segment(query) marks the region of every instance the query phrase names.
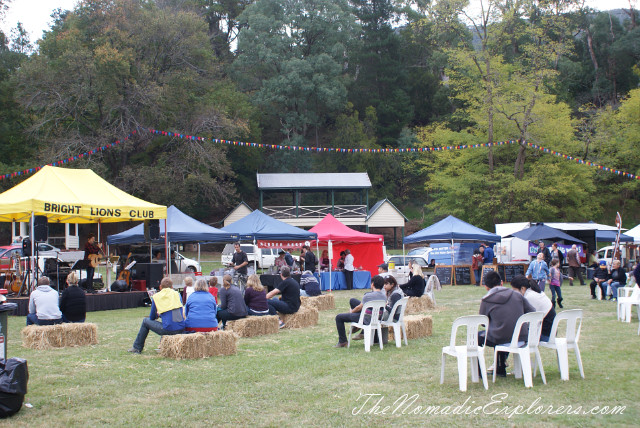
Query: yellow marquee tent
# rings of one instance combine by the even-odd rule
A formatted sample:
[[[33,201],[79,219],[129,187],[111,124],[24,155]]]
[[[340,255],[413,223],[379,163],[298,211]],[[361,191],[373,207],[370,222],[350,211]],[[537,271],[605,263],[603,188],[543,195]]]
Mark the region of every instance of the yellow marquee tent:
[[[101,223],[127,221],[140,221],[152,219],[166,219],[167,207],[150,203],[130,195],[107,182],[89,169],[70,169],[46,166],[31,177],[0,195],[0,221],[30,222],[32,215],[45,215],[51,223]]]

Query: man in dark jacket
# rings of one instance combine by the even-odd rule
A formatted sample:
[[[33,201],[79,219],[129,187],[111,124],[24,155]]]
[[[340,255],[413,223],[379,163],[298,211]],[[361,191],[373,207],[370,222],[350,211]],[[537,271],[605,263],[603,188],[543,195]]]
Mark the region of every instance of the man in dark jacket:
[[[544,242],[540,240],[539,245],[539,247],[537,253],[537,254],[542,253],[544,254],[544,260],[547,264],[549,267],[552,258],[550,250],[546,247]]]
[[[591,294],[591,299],[596,299],[596,286],[599,286],[601,291],[601,300],[606,300],[606,290],[605,286],[606,282],[609,278],[609,272],[608,274],[607,264],[605,260],[601,260],[599,263],[599,268],[595,270],[593,280],[590,284]]]
[[[522,294],[510,288],[503,287],[503,283],[499,274],[493,270],[486,274],[483,284],[488,292],[482,299],[480,306],[479,313],[489,317],[489,328],[487,332],[479,332],[479,343],[483,343],[486,336],[486,346],[492,347],[511,342],[515,327],[518,320],[524,313],[535,312],[534,307],[525,300]],[[502,377],[506,376],[506,360],[509,354],[500,352],[496,362],[496,374]],[[526,341],[529,329],[522,328],[519,340]]]

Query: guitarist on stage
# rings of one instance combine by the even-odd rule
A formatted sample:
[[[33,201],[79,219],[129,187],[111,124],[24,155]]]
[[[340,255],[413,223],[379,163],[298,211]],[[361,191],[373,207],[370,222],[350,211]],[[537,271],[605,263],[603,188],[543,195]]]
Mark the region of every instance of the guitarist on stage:
[[[102,250],[102,243],[95,243],[96,239],[94,234],[89,234],[85,245],[84,252],[84,259],[90,263],[86,269],[87,278],[86,279],[86,287],[89,292],[94,292],[93,284],[93,280],[95,269],[91,264],[93,261],[91,255],[98,255]]]

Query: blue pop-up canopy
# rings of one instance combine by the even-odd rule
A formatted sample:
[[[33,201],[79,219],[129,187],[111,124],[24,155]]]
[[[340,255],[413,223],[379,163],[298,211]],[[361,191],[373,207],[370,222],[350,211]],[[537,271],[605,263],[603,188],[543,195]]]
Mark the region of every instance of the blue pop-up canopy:
[[[231,242],[237,240],[239,235],[212,227],[194,219],[180,211],[178,208],[173,205],[167,209],[167,227],[169,231],[167,238],[168,242]],[[107,241],[108,245],[121,244],[132,244],[145,242],[144,231],[144,224],[140,224],[121,233],[108,236]],[[160,221],[160,241],[164,241],[165,231],[164,221]]]
[[[444,219],[424,229],[404,238],[403,243],[431,242],[444,241],[466,241],[489,242],[501,242],[501,236],[491,233],[465,222],[450,215]]]
[[[617,232],[613,230],[596,230],[596,242],[616,242],[616,236]],[[621,233],[620,236],[620,242],[634,242],[634,237]]]
[[[317,234],[288,224],[273,218],[265,214],[258,210],[256,210],[243,218],[221,229],[223,231],[239,235],[241,239],[266,240],[316,240]]]

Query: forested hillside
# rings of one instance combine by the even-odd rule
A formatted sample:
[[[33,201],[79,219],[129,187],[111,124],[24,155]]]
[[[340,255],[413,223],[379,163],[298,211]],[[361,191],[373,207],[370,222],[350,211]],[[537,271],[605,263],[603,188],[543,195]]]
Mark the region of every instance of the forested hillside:
[[[198,220],[219,221],[240,199],[257,207],[255,172],[369,172],[374,187],[369,201],[387,197],[418,224],[427,224],[450,214],[492,231],[494,223],[520,221],[599,221],[611,224],[618,210],[628,228],[640,222],[640,180],[567,159],[571,157],[640,176],[640,29],[637,11],[598,12],[581,7],[582,2],[488,1],[440,0],[436,3],[379,0],[83,0],[73,11],[59,11],[41,40],[30,41],[21,27],[0,37],[0,176],[73,157],[119,140],[118,145],[64,164],[74,168],[91,168],[122,189],[156,203],[174,204]],[[283,150],[266,145],[374,150],[370,152]],[[379,153],[375,150],[466,146],[472,149]],[[149,133],[148,128],[206,138],[190,139]],[[212,138],[263,144],[259,147],[223,145]],[[1,191],[24,179],[24,175],[0,180]],[[517,140],[510,144],[487,147],[487,143]],[[562,156],[541,151],[531,145],[542,146]]]

